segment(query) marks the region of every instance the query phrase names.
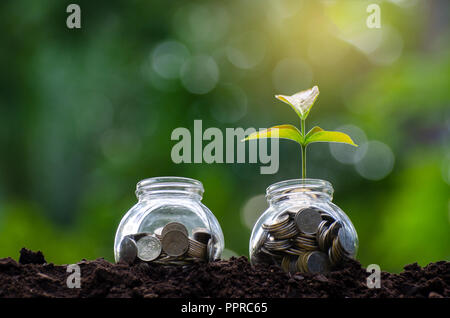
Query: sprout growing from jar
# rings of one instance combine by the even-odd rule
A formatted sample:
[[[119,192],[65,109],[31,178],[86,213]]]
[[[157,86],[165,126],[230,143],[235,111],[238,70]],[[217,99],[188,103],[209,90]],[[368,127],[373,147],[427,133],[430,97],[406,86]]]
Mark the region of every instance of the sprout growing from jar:
[[[275,95],[276,98],[291,106],[300,119],[301,125],[301,130],[292,125],[280,125],[256,132],[251,134],[241,141],[266,138],[279,138],[292,140],[300,144],[302,153],[302,178],[306,179],[306,149],[309,144],[317,142],[327,142],[346,143],[358,147],[348,135],[342,132],[332,131],[327,131],[317,126],[314,127],[306,134],[306,119],[319,94],[319,90],[317,86],[312,87],[312,88],[302,91],[290,96],[280,95]]]

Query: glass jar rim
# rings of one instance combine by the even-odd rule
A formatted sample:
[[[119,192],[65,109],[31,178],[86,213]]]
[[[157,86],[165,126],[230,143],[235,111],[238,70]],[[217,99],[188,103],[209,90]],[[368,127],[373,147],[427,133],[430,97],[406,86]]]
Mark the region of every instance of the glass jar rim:
[[[147,195],[160,194],[189,195],[202,197],[204,190],[203,185],[200,181],[193,179],[185,177],[171,176],[163,176],[161,177],[155,177],[144,179],[138,182],[136,186],[136,196],[140,198]]]
[[[333,195],[334,190],[331,183],[325,180],[317,179],[291,179],[278,182],[271,185],[266,189],[266,197],[269,202],[275,200],[280,197],[290,193],[298,195],[298,194],[303,192],[306,194],[313,194],[325,196],[331,199]]]

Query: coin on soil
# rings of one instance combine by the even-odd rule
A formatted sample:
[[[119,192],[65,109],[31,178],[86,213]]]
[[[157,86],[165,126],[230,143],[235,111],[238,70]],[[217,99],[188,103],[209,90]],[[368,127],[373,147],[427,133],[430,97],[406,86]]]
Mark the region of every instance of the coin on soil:
[[[160,256],[162,248],[159,239],[153,236],[144,236],[138,240],[136,244],[137,246],[137,257],[143,261],[152,261],[156,259]]]
[[[133,263],[135,261],[137,254],[137,248],[136,243],[133,238],[129,235],[123,238],[120,244],[119,251],[119,261],[123,261],[129,264]]]
[[[181,256],[185,254],[188,250],[189,246],[189,239],[187,235],[183,231],[175,230],[171,230],[163,235],[162,240],[162,249],[170,256]]]
[[[308,272],[315,273],[324,273],[329,271],[330,269],[330,263],[328,257],[328,255],[322,252],[321,252],[316,251],[311,253],[308,257],[306,261],[305,267],[307,267]]]

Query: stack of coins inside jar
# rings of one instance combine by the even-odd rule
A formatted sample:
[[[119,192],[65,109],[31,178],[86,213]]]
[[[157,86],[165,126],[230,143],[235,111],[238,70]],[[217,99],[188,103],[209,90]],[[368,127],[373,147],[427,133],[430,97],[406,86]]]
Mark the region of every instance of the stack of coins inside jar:
[[[191,239],[188,232],[183,224],[176,222],[172,222],[165,225],[159,233],[152,234],[148,233],[138,233],[125,236],[122,240],[120,246],[119,261],[125,262],[131,264],[138,260],[145,262],[150,262],[169,265],[187,265],[199,261],[209,261],[214,253],[215,238],[208,229],[200,228],[193,229]]]
[[[296,272],[309,272],[322,273],[327,272],[333,267],[339,264],[347,257],[353,257],[355,253],[355,246],[352,236],[344,226],[329,213],[318,209],[314,207],[309,207],[293,211],[288,211],[281,214],[270,224],[263,224],[262,226],[264,233],[257,245],[258,254],[257,259],[262,262],[267,263],[273,263],[281,266],[284,271],[293,273]]]

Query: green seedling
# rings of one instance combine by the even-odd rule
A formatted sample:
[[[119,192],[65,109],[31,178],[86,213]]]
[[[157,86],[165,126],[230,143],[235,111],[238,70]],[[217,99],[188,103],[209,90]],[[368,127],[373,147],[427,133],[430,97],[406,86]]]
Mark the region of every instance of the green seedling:
[[[335,131],[327,131],[317,126],[314,127],[306,134],[306,119],[319,94],[319,90],[317,86],[314,86],[313,88],[299,92],[291,96],[279,95],[275,95],[276,98],[291,106],[300,119],[301,125],[301,131],[296,127],[292,125],[279,125],[251,134],[241,141],[266,138],[279,138],[292,140],[300,144],[302,152],[302,178],[306,179],[306,149],[309,144],[317,142],[327,142],[346,143],[358,147],[348,135],[344,133]]]

